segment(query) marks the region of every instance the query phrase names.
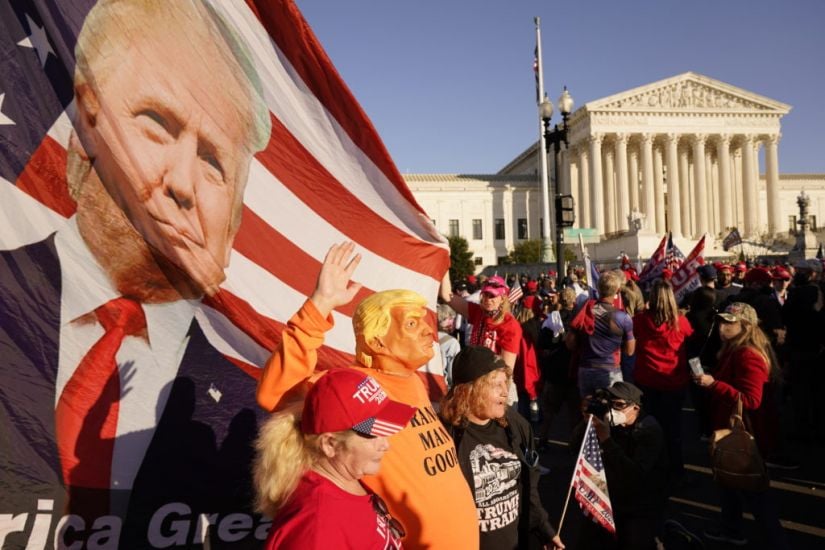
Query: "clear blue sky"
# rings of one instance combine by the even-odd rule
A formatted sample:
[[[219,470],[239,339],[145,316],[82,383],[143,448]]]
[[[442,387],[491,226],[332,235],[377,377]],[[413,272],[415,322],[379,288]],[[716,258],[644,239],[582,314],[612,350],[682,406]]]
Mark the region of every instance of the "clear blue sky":
[[[532,65],[535,40],[533,16],[542,17],[544,84],[554,104],[564,84],[568,85],[577,105],[691,70],[791,105],[793,110],[781,120],[780,173],[825,173],[825,0],[573,0],[561,1],[493,0],[295,0],[338,69],[377,128],[401,172],[495,173],[537,139],[538,126]]]

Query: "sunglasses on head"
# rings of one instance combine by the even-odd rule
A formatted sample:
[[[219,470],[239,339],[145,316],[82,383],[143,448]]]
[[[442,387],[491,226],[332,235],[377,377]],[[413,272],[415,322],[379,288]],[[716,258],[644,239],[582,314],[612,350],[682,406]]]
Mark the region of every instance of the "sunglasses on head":
[[[389,510],[384,500],[380,496],[375,493],[371,493],[371,502],[375,513],[386,521],[393,536],[398,539],[405,537],[406,533],[401,523],[397,519],[390,515]]]

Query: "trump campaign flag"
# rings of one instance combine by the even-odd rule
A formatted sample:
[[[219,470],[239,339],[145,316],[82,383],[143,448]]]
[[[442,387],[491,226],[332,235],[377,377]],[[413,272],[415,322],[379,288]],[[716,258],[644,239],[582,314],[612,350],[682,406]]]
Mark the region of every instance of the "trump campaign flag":
[[[674,273],[671,281],[673,288],[677,304],[682,302],[689,292],[701,286],[701,282],[698,270],[699,267],[704,264],[704,259],[705,235],[697,243],[694,248]]]
[[[321,368],[350,363],[354,346],[350,317],[359,301],[377,290],[405,287],[426,296],[434,311],[436,290],[449,261],[449,250],[409,191],[375,130],[291,0],[172,0],[161,2],[134,0],[31,0],[0,4],[0,348],[0,546],[93,545],[156,547],[258,543],[265,539],[268,522],[252,511],[251,446],[263,415],[255,401],[256,380],[289,318],[311,293],[325,253],[333,243],[351,239],[364,259],[353,277],[364,286],[353,302],[332,312],[334,323],[317,355]]]
[[[660,278],[665,267],[665,260],[667,252],[667,245],[669,241],[669,235],[665,234],[653,254],[639,274],[639,285],[650,285],[656,278]]]

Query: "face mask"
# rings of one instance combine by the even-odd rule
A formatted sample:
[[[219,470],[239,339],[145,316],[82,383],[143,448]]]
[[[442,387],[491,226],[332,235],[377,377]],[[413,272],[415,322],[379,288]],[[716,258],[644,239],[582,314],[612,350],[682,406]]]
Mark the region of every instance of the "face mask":
[[[623,425],[627,422],[627,418],[625,412],[620,410],[611,409],[610,414],[610,424],[613,426],[619,426]]]
[[[495,310],[489,311],[484,310],[483,312],[485,316],[491,318],[495,318],[499,316],[502,310],[502,306],[501,306]]]

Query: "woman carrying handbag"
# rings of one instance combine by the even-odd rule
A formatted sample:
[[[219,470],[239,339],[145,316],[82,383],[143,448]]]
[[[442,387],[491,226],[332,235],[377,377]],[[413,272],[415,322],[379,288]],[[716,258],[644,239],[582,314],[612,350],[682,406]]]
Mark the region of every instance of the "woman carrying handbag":
[[[712,430],[722,430],[731,427],[731,416],[738,411],[740,402],[744,417],[754,419],[764,413],[761,407],[764,387],[771,374],[773,356],[768,339],[759,327],[756,312],[750,305],[738,302],[729,305],[723,312],[717,315],[719,336],[722,343],[715,376],[704,374],[694,377],[694,381],[709,392]],[[779,520],[776,506],[767,489],[758,490],[733,489],[720,482],[721,500],[721,521],[719,526],[705,531],[706,538],[738,546],[744,546],[748,543],[743,533],[743,504],[747,504],[754,516],[764,547],[774,549],[787,549],[788,544]],[[761,449],[765,447],[759,441],[767,436],[758,427],[763,423],[753,422],[757,429],[752,433]]]

